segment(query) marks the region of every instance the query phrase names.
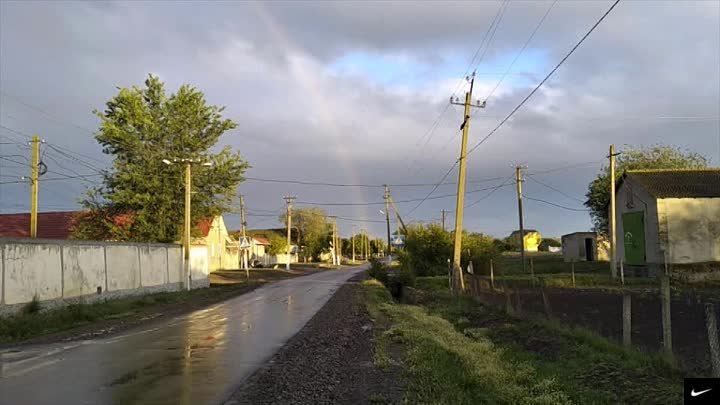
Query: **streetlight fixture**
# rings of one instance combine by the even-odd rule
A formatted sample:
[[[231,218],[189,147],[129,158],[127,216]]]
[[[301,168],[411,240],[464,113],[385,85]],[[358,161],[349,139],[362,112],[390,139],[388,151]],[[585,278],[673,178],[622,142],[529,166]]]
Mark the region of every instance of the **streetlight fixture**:
[[[185,163],[185,195],[184,230],[183,244],[184,256],[184,262],[185,278],[187,285],[187,290],[191,289],[190,255],[191,221],[191,208],[192,164],[200,164],[206,167],[213,166],[212,162],[203,162],[199,159],[183,158],[180,159],[176,158],[170,160],[166,158],[161,161],[167,165],[172,165],[176,163]]]

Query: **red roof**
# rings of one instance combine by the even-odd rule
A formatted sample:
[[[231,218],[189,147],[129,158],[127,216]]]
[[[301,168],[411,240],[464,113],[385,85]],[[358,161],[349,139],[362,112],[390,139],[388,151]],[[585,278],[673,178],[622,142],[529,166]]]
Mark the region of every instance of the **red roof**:
[[[68,212],[48,212],[38,213],[38,228],[37,237],[48,239],[69,239],[74,222],[75,217],[81,212],[77,211],[70,211]],[[0,237],[12,237],[17,238],[30,237],[30,213],[17,213],[15,214],[0,214]]]
[[[271,244],[269,240],[263,237],[260,237],[256,236],[252,238],[254,239],[256,244],[261,245],[265,245],[269,246]]]
[[[202,237],[207,237],[209,234],[213,222],[213,218],[206,218],[202,220],[196,225],[196,227],[200,232]]]

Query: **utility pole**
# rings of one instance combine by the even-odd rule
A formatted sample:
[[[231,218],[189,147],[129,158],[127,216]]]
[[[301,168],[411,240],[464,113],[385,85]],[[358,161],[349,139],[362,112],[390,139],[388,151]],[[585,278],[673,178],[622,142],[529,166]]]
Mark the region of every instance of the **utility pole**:
[[[391,247],[390,219],[389,221],[389,197],[390,197],[388,185],[386,183],[385,188],[384,196],[385,206],[385,211],[387,230],[387,244],[388,242],[387,251],[387,255],[389,258],[392,252]]]
[[[161,161],[167,165],[172,165],[178,163],[185,163],[185,196],[184,219],[183,245],[184,255],[184,261],[185,275],[187,286],[187,290],[191,289],[190,255],[191,227],[191,205],[192,171],[191,167],[193,163],[199,163],[203,166],[208,167],[213,165],[212,162],[202,162],[198,159],[186,158],[175,158],[171,160],[166,158]]]
[[[616,153],[614,143],[609,147],[610,173],[610,208],[609,223],[611,255],[610,265],[612,269],[610,269],[612,278],[617,278],[617,272],[616,265],[617,261],[616,246],[616,210],[615,175],[615,166],[616,162],[615,158],[618,154]]]
[[[240,197],[241,233],[243,241],[247,240],[246,239],[246,228],[247,224],[246,220],[246,216],[244,200],[244,197],[241,193]],[[242,261],[242,268],[246,271],[246,275],[249,280],[248,259],[247,254],[249,250],[245,249],[241,249]]]
[[[454,269],[459,275],[461,290],[465,289],[464,279],[461,264],[462,235],[464,200],[465,195],[467,149],[470,115],[471,107],[485,108],[485,102],[474,104],[471,103],[472,95],[474,85],[475,71],[472,76],[467,78],[470,82],[470,86],[469,90],[465,95],[465,99],[464,103],[460,103],[456,97],[454,101],[451,96],[450,104],[463,105],[464,109],[463,123],[461,124],[462,136],[460,155],[458,160],[459,164],[458,184],[456,206],[453,263]]]
[[[291,240],[292,218],[292,201],[297,198],[294,196],[286,196],[282,198],[286,201],[287,207],[287,257],[286,270],[288,271],[290,270],[291,252]]]
[[[522,265],[523,273],[527,272],[526,271],[525,252],[524,229],[523,217],[522,196],[522,182],[524,181],[522,177],[522,166],[517,165],[516,170],[516,185],[518,204],[519,225],[520,239],[520,253]]]
[[[39,172],[40,166],[39,156],[40,138],[36,135],[32,137],[31,144],[32,151],[31,162],[31,209],[30,232],[31,238],[37,238],[37,226],[38,202],[39,180]]]
[[[446,229],[445,223],[446,215],[447,211],[443,209],[442,211],[441,209],[441,216],[442,228],[444,232]]]
[[[354,232],[351,236],[352,250],[352,263],[354,264],[356,263],[355,246],[355,240],[356,236]]]
[[[329,217],[333,219],[332,232],[333,256],[333,265],[335,265],[339,264],[338,259],[338,251],[339,247],[337,243],[337,219],[334,215]]]

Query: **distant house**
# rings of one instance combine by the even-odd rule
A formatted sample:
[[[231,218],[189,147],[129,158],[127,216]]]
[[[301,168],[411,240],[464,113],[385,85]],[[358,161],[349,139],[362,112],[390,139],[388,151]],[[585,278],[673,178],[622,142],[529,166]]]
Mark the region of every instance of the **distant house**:
[[[48,212],[38,213],[38,220],[37,237],[45,239],[70,239],[76,216],[81,212],[78,211],[67,211],[63,212]],[[13,214],[0,214],[0,237],[17,238],[30,238],[30,213],[15,213]]]
[[[695,264],[714,267],[720,271],[720,169],[673,170],[641,170],[625,172],[617,185],[616,213],[617,257],[624,262],[626,268],[645,274],[658,274],[664,271],[665,262],[680,268]]]
[[[257,260],[264,266],[268,266],[276,264],[284,264],[288,262],[288,255],[285,253],[279,253],[275,255],[268,254],[268,250],[270,245],[271,234],[279,235],[280,237],[285,238],[287,234],[287,230],[283,228],[277,228],[275,229],[263,229],[249,230],[245,233],[252,237],[251,255],[250,260]],[[299,258],[299,246],[294,242],[291,246],[291,253],[289,257],[290,263],[297,263]],[[291,231],[291,239],[293,242],[297,241],[298,234],[296,228]]]
[[[192,246],[203,245],[207,247],[208,261],[208,267],[210,272],[225,269],[239,269],[239,245],[238,241],[230,237],[222,216],[218,215],[213,218],[207,218],[200,221],[195,227],[200,234],[192,239]]]
[[[605,238],[595,232],[577,232],[561,236],[564,262],[581,261],[605,261],[609,260],[609,243]]]
[[[540,233],[536,230],[532,229],[525,229],[524,232],[524,239],[525,243],[524,246],[526,252],[537,252],[542,241],[542,237]],[[511,233],[508,239],[512,241],[516,245],[520,246],[520,231],[516,230]]]

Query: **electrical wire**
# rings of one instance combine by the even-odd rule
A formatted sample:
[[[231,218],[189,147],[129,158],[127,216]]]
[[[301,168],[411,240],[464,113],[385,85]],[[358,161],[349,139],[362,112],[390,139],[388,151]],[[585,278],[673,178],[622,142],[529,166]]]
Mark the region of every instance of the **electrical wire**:
[[[584,203],[584,201],[568,194],[552,186],[534,178],[534,176],[527,175],[526,178],[527,178],[541,185],[562,195],[570,199],[577,201],[581,203]]]
[[[488,198],[498,190],[501,188],[509,186],[513,184],[513,180],[514,176],[509,176],[504,182],[495,187],[491,189],[491,191],[484,196],[480,198],[472,203],[463,207],[466,209],[476,205],[482,201]]]
[[[430,197],[445,180],[459,163],[459,160],[456,160],[450,168],[444,175],[439,182],[435,184],[432,190],[413,208],[405,215],[409,216],[420,207],[424,202],[430,198]]]
[[[549,73],[545,77],[508,115],[492,130],[483,138],[478,142],[467,152],[466,157],[472,153],[503,126],[542,86],[559,68],[589,36],[617,5],[621,0],[616,0],[609,8],[595,23],[586,33],[571,49]]]
[[[558,204],[548,201],[531,197],[524,194],[523,193],[523,198],[534,201],[540,202],[560,208],[567,210],[581,212],[587,212],[590,210],[586,209],[581,209],[569,207]]]
[[[528,38],[525,42],[520,50],[517,54],[493,89],[489,93],[484,100],[488,100],[494,93],[500,85],[505,79],[518,60],[541,27],[552,9],[557,2],[557,0],[554,0],[550,5]]]

